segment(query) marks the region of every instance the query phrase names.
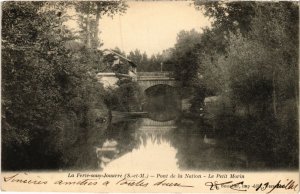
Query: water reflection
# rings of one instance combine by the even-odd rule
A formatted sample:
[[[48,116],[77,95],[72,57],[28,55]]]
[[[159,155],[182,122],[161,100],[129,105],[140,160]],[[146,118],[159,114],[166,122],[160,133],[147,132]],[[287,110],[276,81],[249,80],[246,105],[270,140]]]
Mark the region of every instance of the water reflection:
[[[177,123],[177,127],[173,134],[169,138],[171,139],[172,145],[177,149],[177,153],[176,158],[177,158],[180,169],[185,170],[232,170],[243,169],[247,167],[247,157],[243,155],[243,153],[229,149],[229,148],[226,144],[226,142],[221,139],[215,138],[207,128],[203,126],[201,122],[182,122],[182,120]],[[237,158],[244,158],[244,160],[237,160]]]
[[[148,118],[121,122],[111,126],[109,130],[109,136],[102,145],[96,149],[98,163],[98,167],[103,170],[115,169],[137,170],[141,170],[145,169],[150,170],[231,170],[244,169],[248,167],[248,157],[242,152],[238,150],[232,150],[221,140],[211,138],[206,129],[202,129],[198,122],[177,122],[174,120],[162,122],[152,120]]]
[[[166,141],[166,139],[160,137],[156,137],[156,135],[152,135],[147,138],[140,138],[142,145],[138,148],[134,149],[129,153],[124,155],[108,164],[105,168],[105,170],[130,170],[128,171],[138,170],[142,171],[147,170],[174,170],[178,169],[178,166],[176,158],[176,149],[171,146],[170,142]]]
[[[110,169],[143,170],[147,169],[151,170],[168,169],[173,170],[178,169],[178,166],[176,156],[176,149],[172,146],[169,137],[175,127],[175,122],[174,120],[162,122],[153,120],[146,118],[141,119],[122,122],[112,125],[109,131],[110,136],[102,146],[96,150],[99,163],[99,168],[107,170]],[[119,126],[123,126],[127,125],[126,133],[123,133],[125,128]]]
[[[113,123],[105,129],[99,128],[92,130],[88,133],[82,132],[81,138],[78,139],[76,143],[68,147],[65,154],[65,165],[62,169],[89,169],[108,170],[112,169],[117,170],[189,170],[242,170],[264,168],[264,162],[258,158],[251,157],[244,152],[243,149],[230,145],[227,140],[220,139],[211,134],[210,130],[202,125],[203,122],[184,119],[165,121],[157,121],[147,118],[140,118],[131,120],[124,120],[120,122]]]
[[[176,118],[179,116],[181,107],[181,103],[179,95],[176,89],[170,86],[166,85],[157,85],[149,88],[145,91],[146,97],[145,96],[145,101],[143,104],[143,111],[144,111],[148,112],[148,116],[152,119],[158,121],[168,121]]]

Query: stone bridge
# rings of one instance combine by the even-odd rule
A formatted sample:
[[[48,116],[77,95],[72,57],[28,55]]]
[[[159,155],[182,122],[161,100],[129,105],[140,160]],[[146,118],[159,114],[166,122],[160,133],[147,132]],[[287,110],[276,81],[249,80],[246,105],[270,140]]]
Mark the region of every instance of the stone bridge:
[[[107,88],[109,87],[114,88],[118,86],[116,84],[120,77],[126,77],[130,78],[138,83],[143,91],[144,91],[149,88],[156,85],[166,85],[174,87],[176,86],[176,82],[174,78],[172,77],[172,73],[170,72],[138,72],[136,76],[132,76],[124,74],[118,74],[110,72],[108,73],[98,73],[97,76],[98,81],[102,83],[106,89]]]
[[[138,72],[137,75],[137,81],[143,91],[144,91],[149,88],[156,85],[168,85],[174,87],[176,86],[176,82],[174,78],[172,76],[171,72]]]

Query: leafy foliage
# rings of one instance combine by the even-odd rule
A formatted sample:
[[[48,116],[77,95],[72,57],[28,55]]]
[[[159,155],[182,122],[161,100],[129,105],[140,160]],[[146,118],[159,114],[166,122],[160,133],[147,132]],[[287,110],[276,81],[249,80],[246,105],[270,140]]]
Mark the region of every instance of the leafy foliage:
[[[170,49],[165,50],[161,53],[151,55],[151,57],[147,56],[148,55],[144,52],[145,53],[141,53],[141,51],[137,49],[135,51],[131,51],[127,57],[131,60],[136,64],[138,65],[138,71],[143,72],[165,71],[173,71],[174,69],[174,65],[172,60],[171,59],[171,53]]]
[[[247,118],[239,117],[236,121],[232,121],[228,128],[224,127],[225,131],[230,130],[229,134],[235,134],[234,137],[242,142],[246,142],[250,143],[254,136],[261,144],[252,145],[252,151],[262,147],[266,148],[257,154],[268,154],[282,165],[296,166],[297,162],[297,142],[294,137],[298,137],[297,122],[297,114],[294,110],[298,109],[298,69],[299,45],[294,43],[299,42],[299,33],[298,29],[299,17],[299,5],[293,2],[279,2],[275,3],[257,2],[231,2],[227,3],[215,2],[210,2],[203,4],[195,1],[196,6],[201,6],[205,10],[207,15],[214,18],[213,28],[204,32],[201,43],[205,43],[203,37],[210,37],[211,34],[219,33],[221,38],[208,47],[202,47],[204,55],[198,58],[198,63],[200,67],[204,68],[203,75],[203,80],[208,90],[213,90],[215,94],[225,97],[229,97],[231,102],[235,105],[234,109],[239,115],[246,106]],[[286,153],[290,153],[291,149],[293,154],[288,154],[289,159],[280,159],[280,154]],[[228,129],[234,126],[240,126],[244,121],[248,125],[242,125],[241,129]],[[215,43],[220,41],[220,45],[224,45],[224,49],[219,50]],[[224,126],[225,121],[220,118],[218,122],[220,126]],[[293,141],[293,146],[287,138],[282,137],[288,134],[289,138]],[[289,110],[295,114],[288,114],[286,110]],[[286,145],[290,148],[282,148]],[[289,125],[289,130],[286,126]]]
[[[201,38],[201,34],[200,33],[195,31],[196,30],[193,30],[189,31],[182,31],[178,34],[177,38],[177,42],[174,49],[172,53],[173,60],[175,65],[174,71],[175,77],[181,83],[182,87],[192,86],[194,80],[198,78],[197,70],[198,72],[198,66],[197,62],[199,55],[199,51]]]
[[[100,131],[104,129],[101,123],[93,121],[93,117],[107,117],[108,111],[103,101],[103,88],[94,77],[101,62],[102,53],[95,53],[83,47],[78,50],[69,45],[75,37],[63,24],[66,19],[66,9],[70,4],[59,2],[5,2],[3,5],[2,30],[2,146],[3,169],[22,169],[57,168],[64,163],[62,156],[65,151],[80,138],[83,128],[89,131],[96,128]]]

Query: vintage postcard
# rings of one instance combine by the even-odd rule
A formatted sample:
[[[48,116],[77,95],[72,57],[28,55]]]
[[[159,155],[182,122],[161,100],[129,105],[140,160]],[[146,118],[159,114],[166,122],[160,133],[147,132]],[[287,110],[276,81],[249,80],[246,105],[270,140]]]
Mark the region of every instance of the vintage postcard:
[[[35,192],[82,192],[197,193],[299,193],[299,185],[299,5],[298,1],[272,2],[250,1],[142,1],[105,0],[101,1],[3,1],[1,5],[1,190],[12,192],[18,191]]]

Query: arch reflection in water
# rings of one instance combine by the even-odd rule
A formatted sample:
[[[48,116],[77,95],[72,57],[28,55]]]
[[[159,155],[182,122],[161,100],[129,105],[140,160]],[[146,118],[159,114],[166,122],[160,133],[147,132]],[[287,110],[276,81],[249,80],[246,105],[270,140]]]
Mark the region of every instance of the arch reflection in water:
[[[143,105],[143,111],[148,112],[149,118],[159,121],[166,121],[174,119],[179,115],[181,107],[181,103],[179,95],[177,89],[171,86],[165,85],[155,85],[145,90],[145,97]]]
[[[171,144],[169,137],[175,127],[175,122],[173,121],[160,122],[145,118],[137,121],[135,126],[135,130],[131,131],[131,135],[136,143],[134,147],[127,144],[122,143],[122,141],[115,132],[115,137],[107,141],[107,143],[97,150],[97,154],[99,162],[99,168],[106,170],[153,170],[175,170],[179,168],[176,156],[177,153],[175,148]],[[121,145],[127,147],[126,152],[121,150]]]
[[[65,153],[66,164],[62,169],[103,169],[113,169],[126,170],[130,169],[163,170],[237,170],[242,169],[255,168],[257,158],[251,158],[244,153],[242,149],[234,149],[225,140],[211,137],[210,130],[204,127],[201,123],[196,121],[175,120],[161,122],[147,118],[143,118],[138,120],[129,120],[111,124],[112,125],[105,130],[101,128],[90,129],[88,133],[83,133],[75,144],[70,145]],[[259,166],[264,166],[260,162]]]
[[[173,170],[230,170],[247,169],[248,163],[248,159],[245,154],[238,150],[233,150],[223,141],[219,139],[212,139],[206,135],[210,132],[202,126],[200,122],[180,122],[183,120],[173,121],[175,120],[161,122],[152,120],[148,118],[144,118],[134,121],[120,122],[108,130],[107,139],[101,147],[97,149],[97,153],[99,168],[106,170]]]

